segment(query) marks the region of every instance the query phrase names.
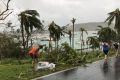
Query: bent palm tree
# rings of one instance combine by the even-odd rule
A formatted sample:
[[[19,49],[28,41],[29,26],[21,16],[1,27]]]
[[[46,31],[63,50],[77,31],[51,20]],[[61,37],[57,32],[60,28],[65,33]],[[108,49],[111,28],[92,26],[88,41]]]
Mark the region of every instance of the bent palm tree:
[[[112,22],[115,21],[115,27],[114,27],[120,35],[120,10],[117,8],[116,10],[109,13],[108,12],[109,17],[104,21],[107,22],[108,22],[108,26],[111,25]]]
[[[54,25],[55,27],[54,22],[54,20],[49,26],[48,30],[49,30],[50,35],[48,36],[50,37],[49,44],[49,50],[53,50],[52,49],[51,41],[54,36],[54,32],[55,30]]]
[[[28,39],[31,34],[33,30],[33,28],[37,28],[38,29],[43,30],[43,26],[41,22],[38,17],[39,17],[39,13],[35,10],[26,10],[22,12],[18,15],[20,19],[21,27],[20,25],[22,36],[23,42],[24,50],[26,45],[25,40],[25,31],[27,34],[27,41]]]
[[[81,36],[80,34],[81,46],[81,52],[82,54],[83,44],[84,46],[84,42],[83,35],[84,37],[83,33],[85,32],[87,35],[88,33],[87,32],[88,31],[83,28],[80,28]]]
[[[71,30],[67,30],[65,27],[67,26],[63,26],[62,28],[62,32],[68,35],[69,35],[70,47],[71,45],[72,35],[72,31]]]
[[[116,32],[109,27],[106,27],[104,28],[101,26],[97,34],[98,34],[99,38],[100,41],[105,42],[103,41],[110,43],[112,41],[110,40],[115,40],[116,38]]]
[[[58,27],[58,25],[54,23],[54,20],[49,26],[48,31],[49,29],[50,34],[50,38],[49,47],[50,48],[51,43],[51,39],[52,37],[55,42],[55,48],[57,46],[58,48],[58,40],[59,42],[60,38],[63,34],[62,29],[61,29],[59,25]]]
[[[93,37],[88,37],[87,40],[89,43],[89,44],[93,50],[94,52],[94,48],[95,49],[99,47],[99,41],[97,37],[95,36],[91,36]]]

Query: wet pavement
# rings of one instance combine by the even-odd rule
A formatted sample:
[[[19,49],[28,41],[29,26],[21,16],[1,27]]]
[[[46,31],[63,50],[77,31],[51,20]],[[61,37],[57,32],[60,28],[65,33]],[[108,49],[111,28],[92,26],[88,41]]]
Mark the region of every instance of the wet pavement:
[[[45,77],[37,79],[35,80],[120,80],[120,57],[115,57],[117,58],[112,58],[107,61],[107,62],[103,60],[98,61],[91,64],[87,64],[87,67],[79,67],[66,71],[52,75]]]

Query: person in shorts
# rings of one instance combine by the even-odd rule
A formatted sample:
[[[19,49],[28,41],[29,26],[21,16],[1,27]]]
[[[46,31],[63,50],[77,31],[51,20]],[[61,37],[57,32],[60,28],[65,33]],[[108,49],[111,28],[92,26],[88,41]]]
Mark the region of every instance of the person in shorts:
[[[103,46],[103,53],[105,54],[105,58],[106,60],[108,56],[109,48],[108,43],[104,43]]]
[[[41,46],[34,46],[30,49],[29,54],[31,56],[32,60],[32,66],[34,66],[34,64],[38,62],[38,55],[39,51],[41,48]]]

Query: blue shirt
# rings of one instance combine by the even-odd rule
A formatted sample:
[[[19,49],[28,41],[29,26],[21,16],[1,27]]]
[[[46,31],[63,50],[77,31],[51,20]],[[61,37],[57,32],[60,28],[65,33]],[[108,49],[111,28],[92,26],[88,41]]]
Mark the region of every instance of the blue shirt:
[[[109,49],[108,45],[103,44],[105,45],[103,45],[103,50],[109,50]]]

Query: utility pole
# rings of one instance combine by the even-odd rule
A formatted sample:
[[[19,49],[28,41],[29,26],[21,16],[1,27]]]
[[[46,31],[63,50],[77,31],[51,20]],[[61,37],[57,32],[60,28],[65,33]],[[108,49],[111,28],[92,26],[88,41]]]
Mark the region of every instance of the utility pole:
[[[72,46],[74,50],[74,26],[76,19],[74,17],[71,21],[73,25],[73,30],[72,41]]]

